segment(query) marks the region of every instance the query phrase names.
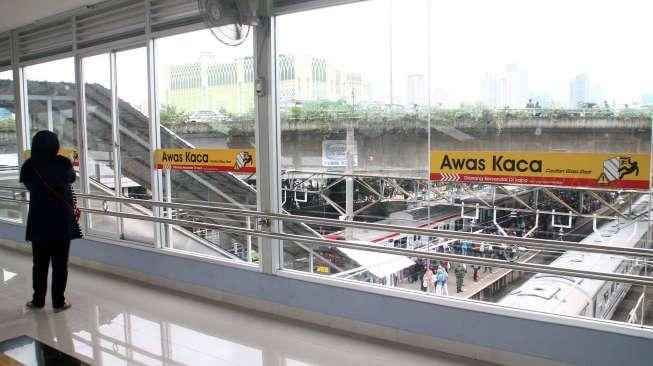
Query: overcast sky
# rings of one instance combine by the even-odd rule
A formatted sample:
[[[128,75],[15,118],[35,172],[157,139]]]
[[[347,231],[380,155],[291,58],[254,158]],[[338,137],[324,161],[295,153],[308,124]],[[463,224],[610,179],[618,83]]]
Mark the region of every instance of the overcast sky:
[[[622,103],[632,103],[640,100],[643,93],[653,93],[653,49],[650,45],[650,19],[653,12],[653,0],[550,0],[545,2],[529,0],[458,0],[454,1],[416,0],[375,0],[281,16],[278,20],[278,53],[306,54],[323,57],[347,70],[362,72],[371,85],[374,99],[389,102],[391,95],[398,103],[405,96],[407,74],[429,74],[432,93],[445,93],[452,104],[478,101],[482,76],[488,72],[500,75],[508,64],[516,63],[527,72],[530,91],[535,94],[548,93],[563,104],[568,100],[570,81],[579,73],[588,73],[591,85],[600,84],[607,99]],[[157,41],[157,58],[161,72],[169,65],[196,61],[202,52],[212,52],[218,61],[228,61],[253,54],[251,36],[244,45],[234,48],[222,46],[206,30],[184,35],[171,37]],[[119,91],[123,98],[138,105],[146,98],[146,74],[143,50],[124,52],[118,62]],[[74,78],[72,59],[27,68],[27,76],[31,79],[72,82]],[[167,82],[163,75],[160,91],[164,92]],[[99,69],[91,78],[103,79]]]

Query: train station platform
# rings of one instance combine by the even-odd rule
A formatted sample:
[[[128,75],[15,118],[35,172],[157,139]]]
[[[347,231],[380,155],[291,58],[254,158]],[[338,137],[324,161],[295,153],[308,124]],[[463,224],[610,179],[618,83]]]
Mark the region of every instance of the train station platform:
[[[497,268],[493,268],[492,271],[485,271],[485,267],[481,267],[480,273],[480,277],[478,281],[474,281],[473,275],[473,271],[470,265],[466,265],[467,269],[463,282],[462,292],[458,293],[456,287],[456,278],[452,267],[448,274],[449,275],[447,285],[449,296],[464,298],[470,298],[477,294],[503,277],[511,271],[509,270]],[[398,287],[414,290],[420,290],[421,285],[419,281],[413,282],[401,281],[398,285]]]
[[[462,292],[457,292],[455,272],[454,274],[455,263],[452,263],[448,276],[447,287],[449,296],[465,299],[473,299],[488,300],[493,294],[503,290],[506,284],[505,281],[511,282],[516,279],[513,275],[509,279],[505,278],[512,274],[513,270],[501,268],[496,268],[481,266],[479,273],[479,277],[477,281],[474,280],[474,273],[472,265],[466,264],[466,273],[463,281]],[[411,282],[407,279],[402,279],[397,285],[398,287],[413,290],[419,291],[421,287],[420,281]],[[528,251],[519,261],[526,263],[532,260],[539,252]]]

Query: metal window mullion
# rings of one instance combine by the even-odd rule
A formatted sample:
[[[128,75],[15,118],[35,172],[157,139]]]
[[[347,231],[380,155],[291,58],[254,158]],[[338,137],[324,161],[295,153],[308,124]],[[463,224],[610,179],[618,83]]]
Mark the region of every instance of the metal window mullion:
[[[121,176],[122,172],[121,163],[121,159],[119,126],[118,103],[117,77],[116,56],[116,51],[109,53],[110,59],[110,73],[111,95],[111,112],[112,132],[114,163],[114,197],[121,197]],[[124,231],[122,218],[118,218],[116,228],[116,233],[118,238],[123,238]],[[122,212],[122,202],[116,202],[116,208],[118,212]]]
[[[83,61],[80,55],[75,57],[75,76],[77,88],[78,137],[79,168],[80,180],[80,188],[83,194],[90,194],[90,186],[87,166],[88,158],[87,129],[85,87],[84,82]],[[89,231],[91,224],[91,214],[84,214],[83,219],[82,226],[85,232]],[[84,207],[90,207],[90,199],[84,199]]]
[[[163,197],[163,185],[162,172],[155,167],[155,150],[161,147],[161,143],[159,123],[159,112],[157,94],[156,61],[155,45],[154,40],[149,39],[147,43],[147,63],[148,83],[149,129],[149,146],[151,178],[151,185],[152,199],[159,202]],[[158,223],[154,225],[155,248],[171,247],[171,235],[165,235],[166,228],[170,229],[169,225]],[[162,217],[164,208],[154,206],[152,214],[156,217]],[[166,189],[171,190],[170,184]],[[147,31],[149,32],[149,26]]]
[[[260,26],[255,27],[254,38],[254,56],[257,78],[256,83],[262,89],[262,93],[257,95],[256,102],[256,120],[255,135],[257,154],[256,152],[257,203],[258,209],[263,212],[280,213],[280,202],[279,198],[280,186],[279,151],[280,145],[280,138],[276,100],[276,67],[275,56],[276,52],[275,29],[275,17],[262,17]],[[282,243],[280,239],[258,237],[261,268],[264,273],[274,274],[281,269],[282,259]],[[281,233],[281,221],[271,219],[266,227],[273,233]],[[271,6],[269,1],[261,1],[269,6]]]
[[[27,115],[26,86],[23,69],[19,66],[18,57],[18,47],[16,30],[10,33],[10,50],[12,62],[14,93],[14,110],[16,131],[17,147],[17,160],[20,166],[23,160],[23,152],[29,148],[29,128],[27,128]],[[21,205],[21,215],[24,223],[26,223],[28,214],[27,205]]]

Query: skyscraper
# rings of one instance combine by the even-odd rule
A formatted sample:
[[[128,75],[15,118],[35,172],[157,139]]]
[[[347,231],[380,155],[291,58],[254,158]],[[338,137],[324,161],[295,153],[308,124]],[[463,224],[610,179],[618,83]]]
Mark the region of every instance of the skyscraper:
[[[410,106],[411,105],[426,105],[426,85],[425,76],[422,74],[412,74],[406,76],[406,104]]]
[[[606,100],[605,97],[604,93],[603,88],[600,84],[595,84],[591,86],[590,91],[589,100],[591,103],[595,103],[597,105],[602,105],[605,100]]]
[[[507,107],[514,108],[524,108],[528,102],[529,97],[528,78],[527,72],[521,69],[518,64],[511,64],[506,67],[505,73],[500,77],[486,72],[481,81],[481,101],[489,107],[496,108],[503,108]]]
[[[515,63],[516,64],[511,64],[506,67],[505,85],[504,94],[505,102],[504,104],[513,108],[524,108],[528,102],[529,96],[527,71],[520,69],[519,65]]]
[[[641,99],[641,101],[642,105],[651,106],[653,106],[653,93],[643,93]]]
[[[496,76],[490,73],[486,73],[481,81],[481,92],[480,98],[482,103],[487,106],[493,108],[502,107],[499,102],[499,84]]]
[[[569,108],[577,108],[582,107],[583,104],[590,101],[590,95],[589,76],[585,72],[580,74],[576,75],[575,79],[570,81],[570,91]]]

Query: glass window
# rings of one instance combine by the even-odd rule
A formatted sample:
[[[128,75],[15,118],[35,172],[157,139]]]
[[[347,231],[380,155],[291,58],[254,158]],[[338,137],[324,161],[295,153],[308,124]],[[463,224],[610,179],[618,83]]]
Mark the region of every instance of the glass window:
[[[76,110],[76,90],[74,64],[74,58],[63,59],[30,66],[24,68],[24,74],[27,81],[27,101],[28,131],[30,131],[30,142],[33,135],[40,130],[49,130],[57,133],[62,147],[69,148],[77,148],[78,129]]]
[[[0,166],[7,167],[17,166],[18,162],[18,153],[16,133],[15,114],[14,87],[13,75],[12,71],[4,71],[0,73]]]
[[[289,213],[345,220],[384,222],[396,211],[407,209],[406,200],[415,200],[419,191],[427,186],[428,150],[427,70],[428,66],[426,1],[412,1],[410,7],[395,2],[370,1],[280,16],[278,20],[278,49],[277,60],[279,79],[277,90],[281,129],[282,205]],[[376,278],[363,268],[363,252],[343,250],[332,247],[286,242],[284,246],[284,267],[293,269],[326,274],[351,271],[357,279],[376,282],[390,280],[391,273],[376,272]],[[379,245],[406,246],[395,233],[346,230],[336,225],[305,225],[284,223],[284,232],[336,239],[346,238]],[[408,225],[418,223],[416,216],[405,215],[393,222]],[[394,25],[410,22],[410,31]],[[411,262],[404,258],[399,260],[408,266]],[[410,35],[410,42],[401,42]]]
[[[18,186],[17,176],[18,154],[16,129],[15,114],[14,88],[13,75],[12,71],[4,71],[0,73],[0,168],[3,172],[0,184],[6,186]],[[2,202],[0,205],[0,218],[15,221],[22,221],[22,205],[17,205],[10,202]],[[0,196],[11,198],[15,198],[14,191],[4,189],[0,191]]]
[[[151,184],[151,148],[150,143],[147,65],[147,58],[146,47],[116,52],[116,77],[118,104],[118,117],[120,169],[120,187],[122,196],[130,198],[145,199],[152,199]],[[131,219],[121,219],[121,232],[124,239],[136,241],[150,244],[154,242],[154,226],[153,222]],[[120,210],[127,213],[145,215],[152,215],[151,208],[133,204],[119,204]]]
[[[88,148],[86,165],[88,170],[90,193],[97,195],[115,196],[116,180],[116,173],[115,154],[113,140],[112,118],[111,63],[109,54],[103,54],[89,57],[83,59],[84,83]],[[90,229],[117,236],[117,217],[105,215],[89,215]],[[95,209],[103,209],[103,203],[97,200],[89,200],[91,207]],[[107,208],[112,211],[116,210],[115,202],[107,201]]]
[[[281,135],[282,205],[291,214],[468,232],[622,246],[651,245],[649,194],[653,105],[653,74],[648,70],[653,54],[645,46],[650,2],[630,0],[616,8],[607,4],[570,4],[560,1],[529,7],[518,1],[493,2],[468,0],[453,3],[422,1],[375,0],[279,16],[277,45],[278,95]],[[557,267],[613,273],[629,269],[631,274],[650,271],[640,258],[620,258],[593,253],[551,250],[424,236],[411,242],[404,233],[342,228],[336,224],[304,225],[284,223],[284,231],[336,240],[349,239],[370,245],[411,246],[421,250],[469,256],[461,284],[457,287],[454,273],[461,263],[373,253],[323,245],[283,243],[284,267],[436,294],[436,281],[423,281],[441,266],[449,271],[449,296],[487,301],[538,311],[615,319],[624,314],[623,296],[640,297],[642,288],[558,276],[511,271],[478,265],[473,257],[550,264]],[[592,235],[592,225],[603,235]]]
[[[166,199],[175,202],[197,203],[246,209],[256,209],[255,173],[252,168],[256,146],[254,134],[254,84],[253,45],[251,36],[242,44],[236,47],[222,45],[207,29],[160,39],[156,41],[159,110],[161,127],[161,144],[164,149],[195,149],[200,155],[211,149],[210,154],[228,154],[221,157],[211,156],[211,160],[233,159],[237,153],[249,158],[241,159],[244,169],[234,166],[215,166],[205,164],[192,170],[163,169],[163,177]],[[210,255],[253,261],[258,261],[255,239],[214,230],[174,227],[167,230],[169,247]],[[230,215],[222,215],[184,210],[169,210],[166,214],[170,217],[243,227],[249,227],[253,221],[246,217]]]

